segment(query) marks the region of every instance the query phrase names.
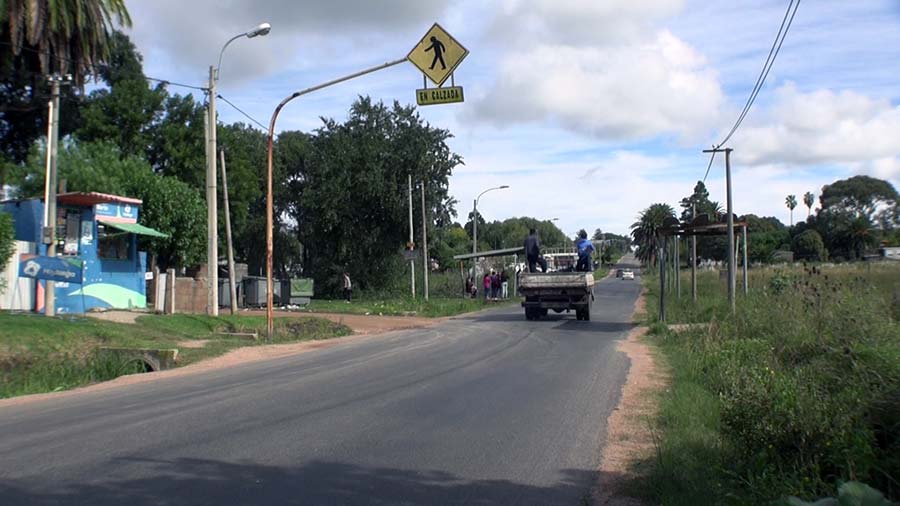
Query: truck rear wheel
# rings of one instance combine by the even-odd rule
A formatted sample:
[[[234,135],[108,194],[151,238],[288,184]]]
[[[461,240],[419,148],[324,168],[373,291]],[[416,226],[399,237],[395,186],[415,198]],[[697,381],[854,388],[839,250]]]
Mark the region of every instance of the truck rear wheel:
[[[588,304],[583,311],[583,320],[586,321],[590,321],[590,304]]]

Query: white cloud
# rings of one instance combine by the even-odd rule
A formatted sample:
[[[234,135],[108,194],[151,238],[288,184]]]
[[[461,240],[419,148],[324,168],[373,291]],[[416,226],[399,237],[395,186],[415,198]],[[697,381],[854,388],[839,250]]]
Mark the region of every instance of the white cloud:
[[[897,178],[897,158],[900,154],[900,106],[894,106],[887,100],[880,100],[852,91],[819,90],[808,93],[800,93],[794,84],[789,83],[776,90],[774,102],[753,125],[744,125],[734,137],[733,144],[741,148],[735,150],[735,161],[751,165],[774,163],[792,165],[836,164],[868,164],[867,170]]]
[[[668,31],[654,26],[659,20],[672,15],[681,8],[682,1],[664,0],[621,2],[522,0],[508,2],[495,21],[495,33],[492,38],[501,49],[496,80],[492,86],[478,94],[465,119],[475,119],[498,125],[529,122],[557,124],[570,131],[596,138],[615,140],[631,140],[665,136],[692,137],[714,125],[723,96],[715,71],[708,66],[703,55]]]
[[[272,24],[271,35],[230,45],[222,72],[229,71],[229,81],[237,81],[278,71],[294,65],[296,60],[318,65],[335,61],[347,62],[359,58],[372,60],[372,53],[360,52],[358,46],[370,47],[383,42],[398,32],[408,32],[411,39],[426,29],[428,23],[438,18],[445,8],[443,4],[409,0],[358,1],[352,0],[261,0],[257,1],[235,0],[222,1],[204,0],[156,0],[152,2],[128,0],[134,24],[130,34],[152,68],[166,67],[169,71],[196,72],[197,79],[205,77],[202,71],[215,62],[223,45],[232,36],[248,31],[264,20]]]

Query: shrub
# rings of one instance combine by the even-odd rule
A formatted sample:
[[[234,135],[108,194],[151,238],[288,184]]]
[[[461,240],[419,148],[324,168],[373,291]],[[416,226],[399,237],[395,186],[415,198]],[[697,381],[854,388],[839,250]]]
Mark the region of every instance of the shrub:
[[[795,255],[795,259],[802,260],[817,261],[821,261],[825,259],[825,248],[823,239],[819,233],[812,229],[808,229],[793,238],[792,244],[792,250]]]

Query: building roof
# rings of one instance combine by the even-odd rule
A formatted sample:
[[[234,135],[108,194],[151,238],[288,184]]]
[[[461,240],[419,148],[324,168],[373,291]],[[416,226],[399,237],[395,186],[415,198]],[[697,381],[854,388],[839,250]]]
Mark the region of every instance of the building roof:
[[[138,205],[142,205],[142,200],[134,198],[120,196],[95,192],[70,192],[57,195],[57,203],[81,206],[91,206],[103,203],[116,203]]]

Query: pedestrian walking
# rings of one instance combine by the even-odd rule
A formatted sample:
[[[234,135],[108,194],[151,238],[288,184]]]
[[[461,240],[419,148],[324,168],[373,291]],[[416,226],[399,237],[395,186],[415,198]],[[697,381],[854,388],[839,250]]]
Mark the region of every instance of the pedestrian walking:
[[[499,298],[501,287],[500,276],[496,271],[492,271],[491,281],[492,283],[492,297],[495,301]]]
[[[487,302],[490,298],[492,289],[491,274],[487,271],[483,279],[484,299]]]
[[[345,271],[343,274],[343,292],[346,303],[350,303],[352,295],[352,285],[351,280],[348,273]]]
[[[505,299],[509,298],[508,288],[509,284],[509,279],[505,270],[506,269],[502,270],[500,275],[501,289],[501,298]]]

